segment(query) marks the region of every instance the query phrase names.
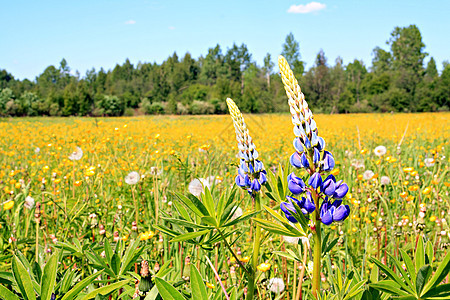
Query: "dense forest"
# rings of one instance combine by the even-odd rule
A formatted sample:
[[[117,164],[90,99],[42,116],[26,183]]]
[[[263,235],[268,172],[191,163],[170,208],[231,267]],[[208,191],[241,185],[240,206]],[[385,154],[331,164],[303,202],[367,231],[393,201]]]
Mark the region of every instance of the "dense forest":
[[[234,44],[224,52],[219,45],[209,49],[207,54],[196,59],[187,53],[181,58],[175,53],[161,64],[151,63],[138,63],[135,67],[128,59],[121,65],[116,65],[113,70],[89,70],[83,77],[79,73],[73,74],[64,58],[58,67],[49,65],[33,82],[27,79],[17,80],[6,70],[0,70],[0,116],[36,116],[40,115],[61,116],[113,116],[143,114],[203,114],[224,113],[226,109],[225,102],[226,97],[232,97],[244,112],[260,113],[286,111],[285,94],[279,75],[273,70],[277,59],[267,53],[262,67],[257,65],[245,44],[239,45]],[[318,53],[314,64],[307,71],[301,57],[299,43],[292,34],[287,35],[281,51],[296,74],[308,102],[315,112],[328,113],[449,111],[450,94],[450,65],[445,61],[440,75],[432,56],[425,67],[424,60],[427,55],[420,31],[414,24],[408,27],[395,27],[387,43],[389,50],[376,47],[373,51],[372,67],[367,67],[361,60],[355,60],[345,65],[339,56],[333,64],[329,62],[323,50]]]

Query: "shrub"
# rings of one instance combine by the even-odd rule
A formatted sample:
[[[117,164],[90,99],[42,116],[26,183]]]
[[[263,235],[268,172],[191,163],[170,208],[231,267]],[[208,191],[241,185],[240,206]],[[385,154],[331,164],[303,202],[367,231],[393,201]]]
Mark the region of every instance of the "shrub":
[[[215,110],[215,106],[210,103],[196,100],[194,100],[192,104],[190,106],[190,110],[192,114],[213,114]]]

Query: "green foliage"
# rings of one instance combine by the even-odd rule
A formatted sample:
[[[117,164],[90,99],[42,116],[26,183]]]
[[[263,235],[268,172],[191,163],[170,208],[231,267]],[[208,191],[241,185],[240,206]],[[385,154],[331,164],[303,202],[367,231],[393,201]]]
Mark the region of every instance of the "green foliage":
[[[262,66],[257,66],[246,44],[234,44],[224,51],[219,44],[208,49],[206,55],[195,59],[188,52],[180,59],[175,52],[159,65],[155,63],[139,63],[135,66],[127,59],[122,65],[118,64],[110,71],[89,69],[84,76],[71,75],[68,63],[64,58],[58,66],[48,66],[34,81],[17,79],[5,70],[0,70],[0,116],[34,116],[39,115],[62,116],[79,115],[109,116],[130,115],[132,109],[141,108],[145,114],[200,114],[223,113],[223,107],[217,105],[216,99],[222,101],[228,97],[234,98],[244,112],[283,112],[285,101],[284,90],[280,81],[275,79],[273,57],[268,53],[264,58]],[[307,70],[301,58],[300,45],[292,33],[288,34],[282,46],[282,53],[289,63],[297,77],[310,105],[315,112],[330,113],[408,111],[446,111],[450,108],[446,66],[440,76],[435,61],[432,57],[424,69],[424,60],[427,55],[420,31],[416,25],[405,27],[395,27],[388,41],[390,49],[374,48],[371,68],[366,67],[362,61],[354,60],[346,64],[338,57],[334,66],[329,64],[323,50],[318,53],[315,64]]]
[[[424,244],[423,237],[419,237],[413,261],[404,250],[400,250],[401,256],[405,268],[404,270],[401,261],[389,254],[395,270],[401,274],[398,274],[380,261],[374,258],[369,259],[387,276],[387,279],[370,284],[371,288],[375,289],[401,299],[446,299],[450,297],[450,283],[441,284],[443,280],[450,272],[450,252],[445,256],[438,266],[433,265],[434,250],[430,241]]]
[[[24,299],[34,299],[49,300],[58,295],[63,300],[86,299],[92,299],[97,295],[109,295],[115,292],[130,282],[130,278],[100,287],[96,288],[93,283],[96,279],[101,277],[103,270],[89,276],[78,282],[79,276],[76,275],[76,271],[70,268],[65,270],[61,270],[58,263],[62,256],[57,252],[50,256],[44,267],[36,263],[32,266],[22,253],[18,252],[12,259],[11,268],[11,280],[5,285],[0,285],[0,298],[8,300],[19,300],[18,294]],[[89,293],[85,292],[89,286]],[[102,282],[106,283],[110,280]]]

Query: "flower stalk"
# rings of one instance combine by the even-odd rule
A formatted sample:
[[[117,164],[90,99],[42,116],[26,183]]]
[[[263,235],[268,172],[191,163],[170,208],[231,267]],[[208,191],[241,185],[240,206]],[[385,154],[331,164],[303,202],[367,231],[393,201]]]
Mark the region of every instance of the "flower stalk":
[[[293,172],[288,177],[288,187],[293,196],[287,196],[287,202],[281,202],[280,207],[289,221],[293,223],[303,222],[304,229],[312,233],[314,243],[313,256],[313,264],[312,293],[318,300],[320,293],[322,244],[321,237],[321,223],[327,225],[345,220],[351,211],[348,205],[342,205],[342,200],[348,190],[348,186],[342,180],[338,181],[331,174],[322,180],[322,175],[327,175],[333,170],[335,163],[332,153],[325,150],[325,140],[319,136],[318,128],[299,85],[285,58],[281,55],[278,60],[282,80],[288,99],[295,136],[293,143],[295,151],[290,158],[291,165],[298,169],[304,169],[310,175],[306,183]],[[307,227],[304,223],[305,219],[310,221]]]
[[[259,155],[247,128],[243,117],[239,109],[232,99],[228,98],[227,103],[231,117],[232,117],[239,149],[240,165],[238,170],[238,174],[235,179],[237,185],[248,192],[255,206],[256,211],[261,211],[260,194],[261,187],[267,182],[266,172],[263,163],[258,160]],[[246,299],[250,300],[253,299],[257,280],[256,275],[258,263],[261,238],[261,228],[257,223],[255,227],[253,243],[253,250],[251,268],[247,268],[248,289]]]
[[[255,236],[253,242],[252,266],[251,270],[252,274],[251,278],[249,278],[249,283],[248,290],[247,299],[253,299],[256,281],[256,272],[258,264],[260,246],[261,236],[261,230],[260,226],[256,223],[255,232]],[[255,210],[258,211],[261,209],[260,198],[258,193],[257,192],[253,198],[255,205]]]

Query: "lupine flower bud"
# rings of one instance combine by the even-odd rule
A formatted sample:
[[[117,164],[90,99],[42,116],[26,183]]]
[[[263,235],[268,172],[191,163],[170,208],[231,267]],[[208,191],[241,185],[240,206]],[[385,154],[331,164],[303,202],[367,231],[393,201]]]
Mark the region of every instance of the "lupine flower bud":
[[[315,189],[316,189],[322,186],[322,179],[320,173],[315,172],[310,178],[308,182],[309,185]]]

